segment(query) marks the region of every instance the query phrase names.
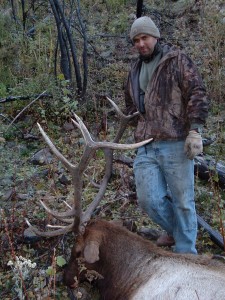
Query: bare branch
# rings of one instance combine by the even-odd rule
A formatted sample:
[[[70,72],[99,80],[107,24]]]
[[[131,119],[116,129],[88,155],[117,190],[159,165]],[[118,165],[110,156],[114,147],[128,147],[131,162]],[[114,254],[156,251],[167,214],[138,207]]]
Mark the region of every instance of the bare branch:
[[[43,92],[36,98],[32,101],[25,107],[20,112],[13,120],[8,126],[7,129],[8,130],[11,126],[18,118],[23,112],[35,102],[39,99],[41,99],[39,98],[47,92],[45,91]]]

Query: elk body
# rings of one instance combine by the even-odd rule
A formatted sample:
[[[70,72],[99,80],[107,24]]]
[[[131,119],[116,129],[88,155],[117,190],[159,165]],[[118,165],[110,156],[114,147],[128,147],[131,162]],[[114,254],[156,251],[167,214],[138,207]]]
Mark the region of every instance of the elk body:
[[[64,274],[64,281],[66,285],[74,287],[76,286],[74,279],[82,280],[85,276],[85,272],[96,271],[99,275],[97,282],[102,300],[148,300],[152,299],[157,300],[220,300],[225,299],[225,264],[199,255],[185,255],[172,253],[164,250],[158,247],[153,243],[122,227],[102,220],[92,220],[86,227],[84,234],[79,236],[75,244],[72,249],[70,260]],[[84,266],[79,266],[82,261]]]

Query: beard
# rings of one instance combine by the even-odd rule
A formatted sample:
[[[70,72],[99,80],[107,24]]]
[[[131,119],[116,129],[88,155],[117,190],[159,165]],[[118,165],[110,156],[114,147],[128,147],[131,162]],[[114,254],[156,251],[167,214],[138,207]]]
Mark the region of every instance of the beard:
[[[158,55],[159,52],[162,52],[162,48],[159,42],[157,40],[157,42],[152,52],[152,53],[144,55],[140,54],[139,56],[140,60],[146,63],[150,62],[153,58],[154,59],[155,56]]]

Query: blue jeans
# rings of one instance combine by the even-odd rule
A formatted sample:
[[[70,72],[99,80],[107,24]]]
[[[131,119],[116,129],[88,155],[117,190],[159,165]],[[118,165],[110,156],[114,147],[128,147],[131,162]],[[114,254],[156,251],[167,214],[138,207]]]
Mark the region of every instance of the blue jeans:
[[[197,221],[194,198],[194,164],[193,160],[189,160],[184,153],[184,141],[155,141],[139,148],[134,163],[134,169],[135,179],[138,201],[141,207],[155,223],[159,224],[168,234],[174,237],[175,241],[174,251],[181,253],[197,253],[195,246],[197,234]],[[168,199],[168,189],[171,194],[171,200]]]

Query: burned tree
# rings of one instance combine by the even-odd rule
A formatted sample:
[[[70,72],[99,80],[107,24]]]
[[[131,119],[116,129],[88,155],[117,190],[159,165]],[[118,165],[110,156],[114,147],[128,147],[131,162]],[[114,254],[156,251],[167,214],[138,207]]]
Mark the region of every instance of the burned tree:
[[[137,0],[136,16],[138,18],[142,16],[143,8],[143,0]]]
[[[52,9],[56,24],[57,28],[58,36],[58,43],[60,51],[61,56],[60,61],[61,70],[63,74],[65,79],[70,81],[72,84],[73,78],[72,65],[75,73],[76,85],[77,94],[82,98],[85,94],[87,85],[87,73],[88,68],[87,61],[87,42],[86,31],[85,27],[80,11],[80,3],[78,0],[76,10],[77,21],[74,20],[74,16],[72,12],[74,8],[72,3],[71,6],[68,10],[65,9],[64,5],[57,0],[49,0]],[[82,60],[83,64],[81,68],[79,61],[77,48],[74,36],[74,29],[76,29],[76,33],[80,35],[81,40],[83,40],[83,47]],[[55,74],[56,72],[56,64],[57,66],[56,59],[55,64]],[[81,74],[81,69],[83,70],[83,77]],[[69,11],[68,13],[65,11]]]

